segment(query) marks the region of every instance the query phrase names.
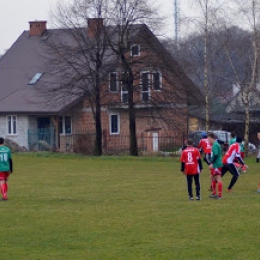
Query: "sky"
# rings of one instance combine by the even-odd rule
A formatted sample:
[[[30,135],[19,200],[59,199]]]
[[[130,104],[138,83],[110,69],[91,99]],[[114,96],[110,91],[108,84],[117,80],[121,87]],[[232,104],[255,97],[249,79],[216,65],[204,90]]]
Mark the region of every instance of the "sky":
[[[20,36],[24,30],[28,30],[29,26],[28,22],[36,20],[45,20],[50,21],[50,12],[51,8],[55,5],[55,3],[63,0],[0,0],[1,5],[0,10],[0,54],[3,54],[16,40]],[[161,8],[163,15],[168,18],[166,21],[166,25],[168,29],[169,35],[173,35],[174,31],[174,0],[157,0],[156,2]],[[189,0],[177,0],[182,3],[180,5],[180,9],[183,11],[190,11]],[[51,28],[52,27],[50,23],[46,27]]]

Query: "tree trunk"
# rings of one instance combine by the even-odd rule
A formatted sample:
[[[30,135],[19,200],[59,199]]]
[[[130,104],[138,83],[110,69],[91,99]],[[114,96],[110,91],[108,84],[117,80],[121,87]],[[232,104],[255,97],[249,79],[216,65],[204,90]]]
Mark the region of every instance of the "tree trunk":
[[[96,131],[95,138],[95,142],[94,155],[97,156],[102,156],[102,132],[101,115],[101,110],[99,97],[95,99],[97,100],[96,105],[95,122]],[[99,102],[97,101],[98,99],[99,101]]]
[[[132,68],[130,67],[128,62],[125,56],[123,51],[121,51],[121,55],[120,55],[122,63],[123,63],[124,70],[126,74],[125,75],[126,78],[124,79],[127,86],[128,96],[128,113],[129,125],[130,141],[130,145],[129,149],[131,157],[132,156],[138,156],[138,147],[137,143],[136,126],[136,116],[134,104],[134,78]]]
[[[245,156],[247,157],[248,156],[248,152],[249,136],[249,124],[250,120],[249,122],[250,118],[249,111],[246,111],[245,116],[245,126],[244,141]]]
[[[137,135],[136,137],[136,117],[134,105],[133,98],[133,87],[131,88],[129,88],[128,95],[128,111],[129,123],[130,141],[130,155],[133,156],[138,156]]]
[[[100,86],[101,82],[100,78],[101,72],[102,63],[99,52],[99,40],[98,43],[98,50],[96,56],[96,60],[97,60],[96,64],[96,68],[95,83],[96,84],[95,89],[95,129],[96,127],[95,142],[94,155],[97,156],[102,156],[102,131],[101,114],[101,110],[100,91]]]

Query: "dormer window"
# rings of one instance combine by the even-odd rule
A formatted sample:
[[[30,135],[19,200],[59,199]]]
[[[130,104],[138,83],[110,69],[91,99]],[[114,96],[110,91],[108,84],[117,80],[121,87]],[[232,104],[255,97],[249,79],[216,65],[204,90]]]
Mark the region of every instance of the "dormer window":
[[[36,73],[33,78],[32,78],[28,84],[29,85],[35,85],[41,77],[42,77],[43,73]]]
[[[130,55],[133,56],[140,56],[140,45],[136,44],[131,46],[131,51]]]

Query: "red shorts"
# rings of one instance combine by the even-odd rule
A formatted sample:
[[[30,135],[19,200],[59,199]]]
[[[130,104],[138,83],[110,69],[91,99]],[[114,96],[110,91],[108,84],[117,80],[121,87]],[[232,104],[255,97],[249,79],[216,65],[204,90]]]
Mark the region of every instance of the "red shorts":
[[[245,153],[243,152],[239,153],[241,154],[241,158],[244,159]]]
[[[211,175],[214,176],[220,175],[221,177],[222,173],[222,168],[213,168],[215,169],[211,169]]]
[[[4,181],[2,180],[6,181],[8,178],[10,174],[10,172],[0,172],[0,181]]]

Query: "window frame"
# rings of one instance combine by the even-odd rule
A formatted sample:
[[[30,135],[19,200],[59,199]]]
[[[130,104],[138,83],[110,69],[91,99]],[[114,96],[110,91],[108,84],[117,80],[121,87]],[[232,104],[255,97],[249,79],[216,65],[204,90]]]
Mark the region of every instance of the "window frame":
[[[36,83],[40,80],[43,75],[43,72],[37,72],[31,79],[28,84],[29,85],[36,85]]]
[[[120,114],[118,113],[110,113],[109,116],[109,131],[110,135],[116,135],[120,134]],[[112,132],[112,116],[117,116],[117,132]]]
[[[110,72],[109,75],[109,92],[114,93],[118,92],[119,90],[119,82],[118,78],[119,80],[118,72]],[[111,74],[115,74],[116,76],[116,90],[114,91],[111,90]]]
[[[129,73],[127,72],[122,72],[121,74],[121,78],[120,83],[121,83],[120,87],[121,93],[121,103],[126,104],[128,103],[128,90],[123,90],[124,85],[123,81],[123,77],[124,73]],[[127,95],[127,99],[125,103],[123,100],[123,95]],[[126,86],[127,88],[127,85]]]
[[[60,128],[59,130],[59,134],[62,135],[71,135],[72,133],[72,116],[66,115],[62,115],[64,116],[60,116],[59,119],[59,128]],[[70,119],[70,129],[71,129],[70,133],[66,133],[65,120],[66,117],[69,117]],[[62,120],[61,123],[62,123],[62,127],[60,127],[61,126],[60,124],[60,120]]]
[[[151,74],[151,87],[153,91],[158,92],[162,91],[162,75],[161,71],[152,71]],[[154,74],[155,74],[158,73],[159,75],[159,89],[155,89],[154,86]]]
[[[6,123],[7,121],[6,128],[6,132],[8,136],[17,136],[18,134],[17,121],[18,123],[17,117],[18,119],[17,115],[7,115],[6,118]],[[11,132],[9,132],[9,119],[11,116]],[[14,122],[13,118],[15,117],[15,130],[16,130],[14,133]]]
[[[140,45],[141,44],[132,44],[130,47],[130,56],[133,57],[140,57],[141,50]],[[133,54],[133,47],[138,47],[138,54]]]
[[[151,98],[151,89],[152,85],[151,82],[152,84],[151,79],[151,72],[149,71],[141,71],[140,74],[140,78],[141,94],[141,101],[144,102],[149,102]],[[148,74],[148,89],[147,91],[143,91],[143,79],[142,75],[144,74]],[[144,93],[148,93],[148,101],[146,101],[143,99],[143,95]]]

